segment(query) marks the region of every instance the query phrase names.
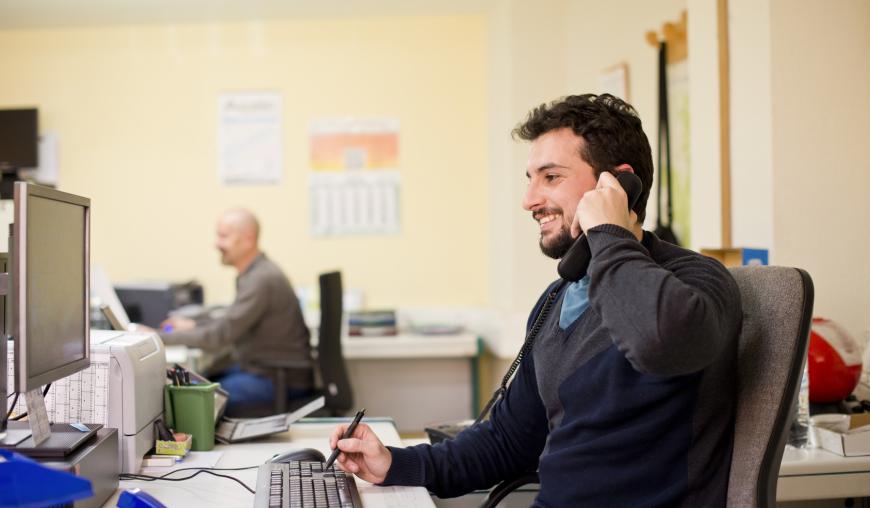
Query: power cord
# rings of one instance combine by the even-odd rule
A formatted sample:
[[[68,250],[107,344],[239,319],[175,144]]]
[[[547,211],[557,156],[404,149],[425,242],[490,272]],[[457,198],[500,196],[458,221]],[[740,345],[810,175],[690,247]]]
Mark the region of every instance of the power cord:
[[[14,393],[14,398],[11,405],[9,410],[8,410],[6,418],[9,419],[14,411],[14,409],[17,403],[19,394],[16,392]],[[8,401],[8,396],[7,399]]]
[[[19,392],[15,392],[15,397],[7,414],[7,420],[10,419],[18,400]],[[16,421],[20,420],[29,414],[25,412],[18,415],[11,419],[12,421]],[[51,382],[44,387],[43,393],[43,397],[46,396],[51,386]]]
[[[195,477],[202,473],[209,474],[218,477],[229,479],[234,481],[254,495],[255,491],[249,487],[239,479],[229,475],[218,474],[212,471],[237,471],[257,468],[260,466],[251,466],[235,468],[183,468],[172,471],[160,476],[153,476],[141,474],[123,474],[119,475],[119,479],[124,480],[153,481],[161,480],[166,481],[184,481]],[[182,478],[169,478],[170,475],[182,471],[196,471],[196,473]]]

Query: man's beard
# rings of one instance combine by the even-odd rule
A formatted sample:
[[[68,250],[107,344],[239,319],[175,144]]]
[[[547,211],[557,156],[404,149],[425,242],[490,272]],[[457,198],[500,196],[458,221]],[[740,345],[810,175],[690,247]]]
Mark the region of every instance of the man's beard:
[[[575,240],[570,234],[570,230],[563,226],[558,233],[549,246],[545,246],[543,237],[540,238],[539,245],[542,253],[547,256],[554,259],[561,259],[573,244]]]

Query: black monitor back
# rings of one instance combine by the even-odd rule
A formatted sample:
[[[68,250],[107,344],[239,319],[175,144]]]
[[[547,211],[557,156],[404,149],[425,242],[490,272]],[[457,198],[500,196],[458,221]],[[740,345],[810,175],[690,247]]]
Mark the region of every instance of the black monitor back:
[[[195,281],[190,281],[185,283],[145,284],[126,284],[115,286],[115,291],[131,322],[144,324],[153,328],[158,328],[161,322],[167,318],[169,312],[188,305],[202,305],[204,300],[204,293],[202,285]]]

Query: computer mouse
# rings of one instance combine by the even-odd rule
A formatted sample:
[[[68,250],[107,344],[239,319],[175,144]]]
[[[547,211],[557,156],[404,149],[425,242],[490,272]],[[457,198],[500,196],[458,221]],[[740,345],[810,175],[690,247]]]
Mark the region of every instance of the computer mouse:
[[[281,454],[277,454],[267,461],[271,463],[288,463],[292,461],[300,461],[325,462],[325,456],[318,450],[311,448],[304,448],[302,449],[292,450]]]

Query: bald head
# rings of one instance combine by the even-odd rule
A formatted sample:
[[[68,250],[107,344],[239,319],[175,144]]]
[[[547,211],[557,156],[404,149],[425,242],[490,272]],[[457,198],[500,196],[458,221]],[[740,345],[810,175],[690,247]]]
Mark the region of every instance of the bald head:
[[[250,211],[243,209],[230,209],[223,213],[218,220],[216,246],[221,254],[222,264],[234,266],[241,273],[259,253],[258,243],[259,233],[259,224],[256,218]]]
[[[253,236],[254,240],[258,240],[259,234],[259,223],[254,215],[249,210],[238,208],[225,211],[220,217],[219,221],[224,223],[228,226],[241,234]]]

